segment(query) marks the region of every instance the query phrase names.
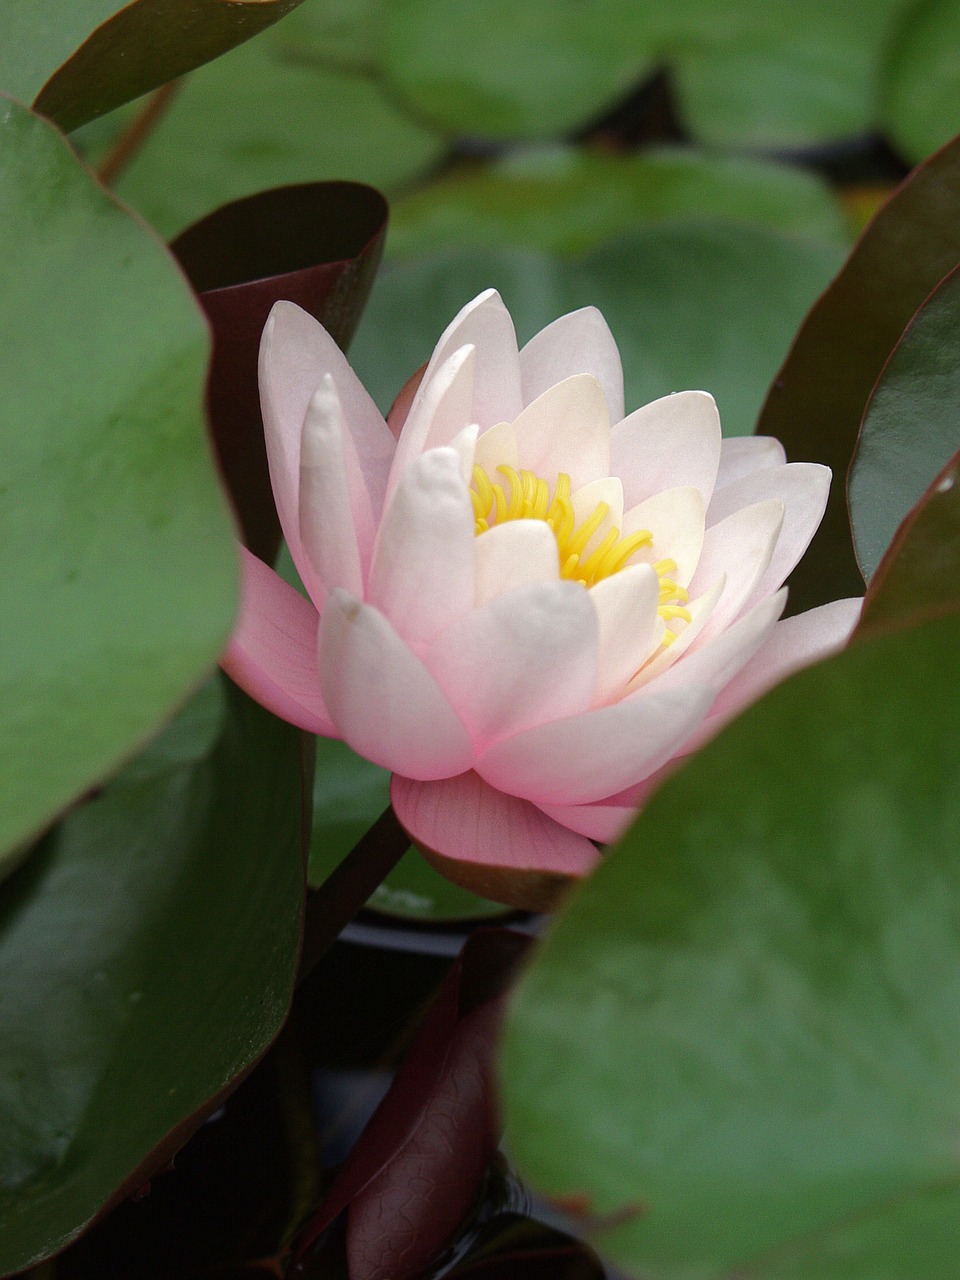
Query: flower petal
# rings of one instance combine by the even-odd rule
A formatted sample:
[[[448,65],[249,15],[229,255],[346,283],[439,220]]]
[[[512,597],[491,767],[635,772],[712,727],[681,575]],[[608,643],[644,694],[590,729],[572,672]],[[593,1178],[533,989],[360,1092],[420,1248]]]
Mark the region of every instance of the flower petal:
[[[473,422],[472,411],[477,359],[476,349],[468,344],[456,350],[444,361],[435,367],[431,365],[421,384],[400,435],[387,485],[387,502],[406,472],[419,456],[432,446],[449,444],[450,440]]]
[[[341,408],[332,377],[325,375],[320,387],[311,400],[304,420],[300,458],[300,487],[299,520],[301,541],[312,570],[326,591],[338,585],[356,595],[363,595],[363,574],[357,524],[362,523],[368,550],[373,540],[373,524],[368,495],[356,470],[357,460],[345,450],[350,436],[343,430]]]
[[[260,347],[259,376],[266,445],[275,500],[287,543],[305,583],[311,575],[300,545],[298,508],[301,434],[307,408],[325,373],[330,373],[336,387],[346,425],[353,438],[374,513],[380,511],[395,447],[394,438],[378,410],[329,334],[313,317],[291,302],[276,302],[265,325]]]
[[[576,373],[592,374],[602,386],[611,422],[618,422],[624,415],[623,373],[620,356],[614,339],[602,314],[595,307],[586,307],[560,317],[544,328],[521,349],[519,358],[522,380],[523,404],[529,404],[553,385]]]
[[[722,439],[719,465],[715,488],[718,490],[759,469],[785,464],[786,456],[783,447],[776,438],[765,436],[737,436]]]
[[[313,605],[271,569],[241,545],[241,599],[239,617],[221,664],[225,672],[255,700],[279,717],[310,732],[331,737],[338,736],[322,698],[317,661],[317,633],[319,618]]]
[[[706,505],[713,491],[720,459],[721,435],[720,420],[714,398],[704,391],[685,391],[663,397],[640,408],[615,426],[611,434],[611,470],[623,480],[626,505],[632,506],[664,489],[692,486],[698,490]]]
[[[496,598],[452,624],[425,653],[424,661],[471,733],[479,750],[495,740],[548,721],[574,715],[590,706],[597,678],[597,614],[587,594],[578,584],[558,581],[525,587]]]
[[[536,473],[552,484],[558,473],[567,472],[571,479],[571,489],[575,490],[592,481],[609,475],[609,413],[600,385],[592,375],[578,374],[553,385],[526,407],[514,421],[520,466]]]
[[[831,472],[828,467],[813,463],[792,463],[762,469],[731,483],[717,493],[707,512],[708,528],[739,509],[767,499],[780,497],[785,503],[783,526],[768,566],[747,603],[753,603],[780,586],[803,555],[819,525],[825,509],[831,480]]]
[[[708,642],[691,650],[660,677],[657,686],[659,691],[690,680],[699,683],[710,683],[719,692],[751,659],[770,634],[786,605],[787,592],[784,588],[776,593],[763,599],[747,613]]]
[[[474,515],[459,456],[453,448],[442,448],[420,455],[407,470],[391,497],[376,538],[366,598],[386,615],[400,634],[411,644],[424,645],[474,605]]]
[[[675,630],[676,624],[670,629],[677,637],[652,658],[637,674],[630,683],[629,690],[636,691],[650,683],[675,664],[688,649],[704,629],[725,590],[726,578],[722,576],[705,592],[689,601],[686,608],[691,618],[679,630]]]
[[[503,465],[518,469],[519,465],[519,456],[515,434],[512,422],[501,422],[482,433],[478,438],[475,457],[476,464],[481,466],[492,479],[498,466]]]
[[[522,404],[519,363],[516,336],[512,319],[496,290],[488,289],[463,307],[443,333],[429,361],[426,373],[409,411],[408,421],[416,412],[434,372],[458,349],[467,345],[475,346],[477,354],[473,406],[469,421],[476,421],[482,431],[501,421],[512,421],[520,411]]]
[[[599,802],[585,805],[542,805],[542,811],[561,825],[591,840],[604,844],[611,843],[619,838],[637,815],[639,809],[634,806],[616,806]]]
[[[588,593],[597,614],[599,661],[594,703],[600,705],[623,693],[627,684],[659,642],[658,618],[659,578],[650,565],[632,565],[595,584]]]
[[[695,643],[701,645],[738,617],[751,599],[770,562],[782,527],[785,507],[782,499],[774,498],[738,510],[706,531],[697,570],[690,584],[690,592],[694,595],[705,589],[722,575],[726,576],[726,586],[715,610]]]
[[[676,571],[668,575],[684,588],[691,580],[699,560],[703,543],[705,508],[702,496],[695,487],[683,487],[663,491],[629,509],[624,515],[622,533],[624,538],[642,529],[649,529],[653,535],[653,546],[641,548],[632,558],[632,562],[654,563],[664,559],[672,559],[677,565]]]
[[[556,540],[549,527],[542,520],[512,520],[496,526],[475,538],[476,591],[475,598],[478,607],[508,592],[537,583],[557,581],[559,577],[559,565]]]
[[[614,704],[536,727],[495,744],[480,756],[475,767],[478,773],[495,788],[531,799],[535,804],[585,803],[603,798],[632,784],[659,767],[705,715],[716,694],[711,686],[686,685],[663,694],[647,688]]]
[[[471,767],[474,752],[467,731],[432,676],[378,610],[335,588],[329,595],[319,628],[319,664],[322,688],[330,716],[341,737],[357,752],[382,767],[422,780],[454,776]]]
[[[391,783],[391,801],[400,824],[442,873],[473,891],[521,907],[546,907],[567,878],[579,878],[591,872],[601,855],[587,839],[555,823],[533,804],[493,789],[471,772],[446,780],[424,784],[395,774]]]

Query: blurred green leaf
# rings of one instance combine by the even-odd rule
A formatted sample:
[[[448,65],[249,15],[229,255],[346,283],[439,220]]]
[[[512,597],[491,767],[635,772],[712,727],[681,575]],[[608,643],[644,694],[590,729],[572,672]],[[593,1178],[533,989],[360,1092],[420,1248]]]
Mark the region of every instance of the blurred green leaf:
[[[388,252],[395,260],[442,249],[470,246],[488,248],[521,247],[570,254],[584,252],[640,223],[688,217],[707,217],[760,222],[782,230],[846,244],[851,239],[847,220],[826,185],[811,175],[775,163],[728,157],[713,157],[682,149],[649,150],[635,156],[618,156],[557,148],[516,152],[491,165],[466,167],[399,200],[392,210]]]
[[[0,99],[0,234],[9,251],[0,266],[0,382],[4,389],[0,420],[4,473],[0,489],[0,554],[6,569],[0,582],[0,667],[4,712],[0,726],[0,850],[22,842],[145,741],[197,685],[226,643],[235,608],[237,571],[232,524],[208,448],[201,411],[209,342],[199,308],[174,262],[163,247],[94,183],[54,128],[6,99]]]
[[[376,68],[380,30],[381,0],[304,0],[295,11],[272,35],[276,47],[292,60],[321,66],[369,72]]]
[[[175,97],[146,146],[119,178],[115,189],[167,237],[219,205],[267,187],[331,178],[355,180],[390,189],[436,162],[444,147],[443,141],[399,113],[374,84],[361,76],[324,68],[294,56],[283,39],[282,26],[195,73]]]
[[[379,279],[352,348],[352,362],[381,408],[387,408],[406,379],[426,360],[447,323],[466,301],[488,286],[498,287],[513,315],[521,343],[563,312],[593,304],[604,313],[620,346],[624,366],[628,409],[681,388],[704,388],[716,395],[727,435],[749,431],[765,387],[806,307],[838,266],[841,256],[836,247],[789,237],[768,229],[717,223],[684,223],[644,228],[582,257],[563,261],[536,252],[477,250],[438,255],[386,269]]]
[[[960,774],[954,701],[936,691],[953,688],[960,645],[960,619],[953,618],[861,644],[787,682],[748,712],[663,786],[626,838],[570,900],[521,986],[505,1040],[504,1075],[512,1150],[534,1186],[612,1219],[583,1222],[601,1248],[634,1273],[662,1278],[816,1276],[817,1280],[874,1280],[881,1275],[940,1280],[954,1268],[957,1243],[960,1005]]]
[[[805,145],[864,131],[872,122],[879,65],[893,21],[905,0],[875,0],[868,6],[835,4],[832,0],[802,0],[790,5],[771,5],[765,0],[682,0],[669,6],[616,0],[530,0],[519,6],[507,0],[474,0],[474,4],[450,5],[443,0],[391,0],[383,45],[384,68],[399,92],[416,111],[453,133],[499,137],[546,138],[587,124],[632,90],[657,66],[667,65],[676,79],[681,116],[697,136],[712,143],[764,147]]]
[[[960,268],[948,275],[914,317],[888,361],[869,399],[850,473],[848,491],[855,548],[865,579],[869,581],[900,523],[960,445],[960,420],[956,409],[960,400]]]
[[[832,466],[834,481],[827,510],[816,539],[791,576],[791,608],[795,611],[862,591],[862,579],[855,561],[843,487],[838,478],[845,475],[854,451],[865,406],[886,361],[916,310],[960,259],[960,143],[949,144],[912,173],[883,206],[858,241],[845,266],[805,319],[768,393],[756,429],[782,440],[791,458],[809,458]]]
[[[67,818],[0,892],[0,1179],[0,1273],[11,1272],[64,1247],[120,1188],[129,1193],[167,1163],[220,1093],[266,1049],[287,1014],[296,968],[303,889],[300,843],[300,735],[231,688],[219,741],[200,763],[180,764],[185,742],[200,750],[208,735],[191,707],[154,749],[151,769],[135,764]],[[158,752],[171,766],[158,768]]]
[[[893,141],[910,161],[917,162],[945,143],[960,130],[960,4],[955,0],[922,0],[908,9],[891,46],[884,76],[881,110],[881,118]]]
[[[75,0],[67,6],[54,0],[5,0],[0,18],[0,89],[28,103],[36,98],[35,107],[68,131],[216,57],[277,21],[301,0],[130,0]]]
[[[389,773],[356,755],[345,743],[318,738],[313,811],[313,830],[308,873],[309,884],[318,887],[369,829],[389,803]],[[424,921],[475,918],[505,913],[503,907],[455,886],[432,869],[416,850],[410,850],[374,893],[367,905],[389,915]]]

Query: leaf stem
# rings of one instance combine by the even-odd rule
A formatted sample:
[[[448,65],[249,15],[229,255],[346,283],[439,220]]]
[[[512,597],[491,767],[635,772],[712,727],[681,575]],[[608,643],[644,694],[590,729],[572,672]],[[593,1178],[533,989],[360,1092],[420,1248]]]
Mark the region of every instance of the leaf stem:
[[[318,889],[308,894],[304,919],[303,943],[298,982],[302,982],[334,942],[341,931],[353,918],[407,850],[411,840],[399,823],[392,809],[388,807]]]
[[[165,112],[182,82],[180,78],[164,84],[150,95],[142,108],[123,131],[98,167],[97,176],[104,185],[109,186],[118,178],[140,149]]]

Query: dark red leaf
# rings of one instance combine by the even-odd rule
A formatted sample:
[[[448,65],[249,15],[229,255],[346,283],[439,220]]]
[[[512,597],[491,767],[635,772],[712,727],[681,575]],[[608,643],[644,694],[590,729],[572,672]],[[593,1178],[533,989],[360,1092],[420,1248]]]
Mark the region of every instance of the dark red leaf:
[[[957,138],[927,160],[901,184],[865,230],[843,269],[808,314],[766,399],[758,421],[757,432],[779,437],[791,459],[821,461],[833,467],[834,481],[822,529],[791,578],[791,611],[795,612],[838,597],[859,594],[864,588],[854,555],[846,509],[843,479],[853,454],[864,409],[882,367],[910,319],[939,281],[960,261],[960,142]]]
[[[483,930],[471,936],[451,970],[390,1089],[342,1169],[326,1201],[302,1234],[294,1252],[299,1256],[346,1209],[346,1246],[351,1280],[401,1280],[422,1270],[450,1239],[477,1196],[485,1170],[499,1140],[500,1114],[493,1083],[494,1056],[504,991],[530,942],[528,936],[506,930]]]
[[[368,186],[345,182],[324,182],[277,188],[230,203],[185,230],[170,246],[193,284],[213,328],[214,348],[208,387],[208,414],[222,469],[248,546],[262,559],[271,562],[279,545],[280,532],[268,474],[257,383],[257,358],[261,333],[271,307],[279,299],[292,300],[320,320],[344,350],[358,323],[380,261],[386,229],[387,209],[383,196]]]

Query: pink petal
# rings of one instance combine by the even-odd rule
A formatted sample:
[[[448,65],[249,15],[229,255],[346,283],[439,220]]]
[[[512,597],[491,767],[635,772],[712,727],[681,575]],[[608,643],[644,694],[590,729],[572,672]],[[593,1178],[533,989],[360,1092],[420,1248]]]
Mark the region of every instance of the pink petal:
[[[617,806],[598,802],[593,804],[577,805],[542,805],[543,812],[561,825],[591,840],[604,844],[612,843],[622,835],[637,815],[638,809],[634,806]]]
[[[442,781],[426,783],[395,775],[391,785],[391,800],[399,822],[417,843],[451,860],[577,877],[585,876],[599,860],[600,855],[590,841],[555,823],[531,803],[497,791],[483,782],[474,772]]]
[[[336,588],[328,598],[319,629],[319,665],[324,698],[340,736],[359,754],[385,768],[417,779],[435,779],[456,775],[471,767],[474,753],[468,733],[430,673],[378,611]]]
[[[718,491],[707,512],[708,528],[740,509],[768,499],[781,498],[785,502],[784,523],[769,564],[747,604],[754,603],[779,587],[802,557],[821,521],[826,505],[831,479],[830,468],[814,463],[792,463],[762,469],[740,479]]]
[[[455,351],[467,345],[475,346],[477,355],[472,420],[483,430],[501,421],[513,421],[522,407],[518,353],[513,321],[496,290],[489,289],[467,304],[444,331],[429,361],[426,373],[408,414],[408,420],[416,413],[432,375]]]
[[[599,655],[597,685],[594,696],[594,703],[602,704],[623,694],[627,684],[659,642],[662,629],[658,628],[659,580],[651,565],[631,565],[591,587],[588,594],[597,614]]]
[[[522,588],[498,597],[453,623],[424,654],[424,661],[470,731],[479,750],[490,742],[553,719],[574,715],[590,706],[597,677],[597,618],[588,594],[578,584],[557,581]]]
[[[408,469],[391,496],[378,533],[371,565],[367,596],[390,620],[399,633],[412,645],[426,645],[449,624],[474,607],[474,513],[456,450],[446,447],[420,455]]]
[[[524,409],[514,422],[520,465],[552,483],[560,471],[571,475],[571,489],[575,490],[592,481],[609,475],[609,414],[600,385],[591,375],[579,374],[553,385]]]
[[[323,700],[317,662],[317,634],[319,618],[314,606],[259,559],[241,545],[241,601],[238,621],[221,662],[224,671],[244,690],[275,715],[310,732],[330,737],[338,736]]]
[[[659,767],[705,715],[716,695],[711,686],[686,685],[663,694],[646,688],[618,703],[534,728],[496,744],[481,755],[475,768],[495,788],[530,799],[538,804],[587,803],[620,791]]]
[[[718,490],[759,469],[785,464],[786,456],[783,447],[775,438],[763,436],[739,436],[722,439],[719,466],[715,487]]]
[[[529,404],[553,385],[574,374],[583,373],[593,375],[602,387],[611,422],[618,422],[624,415],[623,373],[619,353],[613,337],[601,313],[595,307],[587,307],[558,318],[541,331],[523,347],[519,356],[522,379],[523,404]]]
[[[530,519],[510,521],[497,525],[475,538],[476,602],[478,606],[516,589],[537,583],[558,581],[559,565],[556,539],[544,521]]]
[[[665,489],[691,486],[698,489],[706,505],[713,491],[720,457],[721,441],[720,419],[713,396],[701,391],[688,391],[666,396],[642,407],[614,426],[611,437],[611,470],[623,480],[625,504],[630,507]]]
[[[752,659],[722,690],[701,729],[689,748],[694,749],[771,688],[795,672],[827,657],[843,648],[859,619],[863,599],[848,597],[777,622],[765,642]]]
[[[726,587],[714,611],[697,640],[698,645],[711,638],[735,619],[747,606],[770,563],[782,527],[785,505],[780,498],[767,500],[738,510],[706,531],[697,570],[690,584],[691,595],[696,595],[722,576],[726,576]]]
[[[470,345],[455,350],[444,362],[434,366],[432,362],[421,384],[400,435],[387,486],[387,500],[406,472],[426,449],[437,444],[446,444],[465,427],[471,425],[477,360],[476,349]]]
[[[310,400],[328,372],[334,381],[345,422],[353,438],[373,510],[379,512],[396,443],[382,417],[328,332],[313,317],[291,302],[276,302],[265,325],[260,348],[259,373],[265,437],[272,485],[283,531],[293,558],[309,591],[314,577],[300,543],[299,520],[300,447],[303,423]]]

